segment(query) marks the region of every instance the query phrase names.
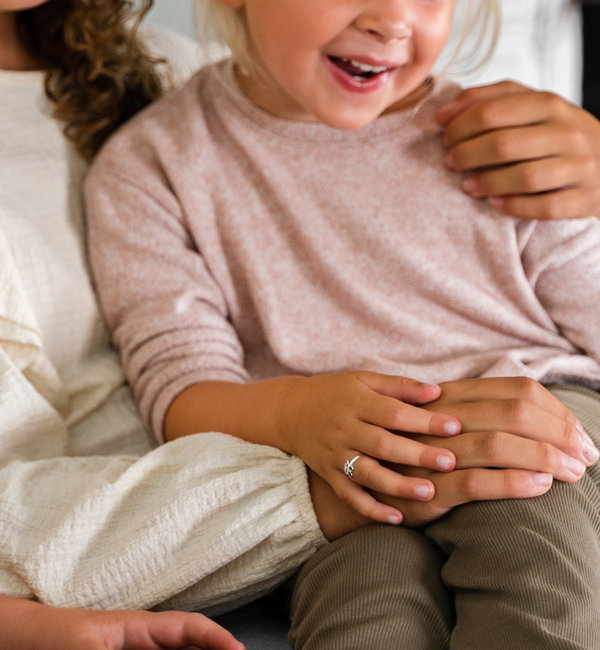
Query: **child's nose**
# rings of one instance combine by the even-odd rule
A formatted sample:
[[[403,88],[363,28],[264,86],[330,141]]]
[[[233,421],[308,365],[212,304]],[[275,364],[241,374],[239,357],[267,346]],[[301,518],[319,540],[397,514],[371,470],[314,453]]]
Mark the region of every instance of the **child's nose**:
[[[370,2],[364,12],[359,16],[355,22],[357,28],[374,36],[383,41],[408,38],[412,32],[412,11],[408,0],[390,0],[382,1],[378,0],[374,2]]]

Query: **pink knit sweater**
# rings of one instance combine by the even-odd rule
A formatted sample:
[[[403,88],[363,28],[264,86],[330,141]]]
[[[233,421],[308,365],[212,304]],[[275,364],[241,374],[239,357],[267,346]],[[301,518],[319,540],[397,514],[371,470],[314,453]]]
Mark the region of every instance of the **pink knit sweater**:
[[[419,110],[390,114],[358,132],[334,130],[318,123],[292,122],[272,117],[251,104],[239,91],[228,63],[199,72],[184,89],[147,109],[114,137],[98,158],[87,181],[91,257],[104,310],[145,416],[160,439],[165,411],[178,392],[201,380],[252,381],[287,373],[306,374],[361,368],[414,377],[429,382],[471,377],[526,375],[545,382],[572,381],[600,388],[600,225],[595,219],[538,223],[507,218],[462,193],[459,176],[446,170],[434,114],[458,89],[440,80]]]

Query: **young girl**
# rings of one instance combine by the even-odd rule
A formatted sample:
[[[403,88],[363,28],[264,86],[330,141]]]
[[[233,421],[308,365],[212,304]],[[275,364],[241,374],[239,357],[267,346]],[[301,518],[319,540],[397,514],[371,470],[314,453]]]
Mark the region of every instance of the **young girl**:
[[[600,352],[596,336],[599,294],[600,232],[594,220],[542,224],[499,217],[491,205],[473,202],[460,191],[460,181],[443,167],[437,114],[459,89],[430,74],[450,30],[454,2],[407,0],[226,0],[212,3],[229,35],[235,59],[201,72],[181,91],[130,123],[102,152],[88,180],[91,253],[105,312],[144,414],[159,438],[174,439],[194,432],[220,430],[251,442],[268,443],[305,460],[314,490],[327,484],[365,518],[423,526],[422,532],[370,526],[317,554],[301,573],[293,598],[294,642],[302,648],[403,647],[598,647],[600,639],[593,623],[600,605],[599,482],[595,445],[571,411],[575,411],[597,441]],[[441,397],[424,408],[407,389],[402,375],[443,382]],[[463,501],[500,496],[499,482],[514,495],[540,498],[474,503],[450,511],[462,489]],[[566,384],[554,396],[537,382]],[[430,412],[455,416],[463,432],[455,437],[456,422]],[[338,519],[338,510],[320,516]]]

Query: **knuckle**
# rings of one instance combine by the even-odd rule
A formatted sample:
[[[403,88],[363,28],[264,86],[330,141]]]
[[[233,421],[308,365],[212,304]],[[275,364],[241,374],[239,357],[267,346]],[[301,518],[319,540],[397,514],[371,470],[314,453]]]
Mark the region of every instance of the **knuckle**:
[[[373,442],[373,456],[377,458],[383,459],[387,459],[391,457],[393,446],[393,441],[395,440],[388,435],[379,435]]]
[[[511,133],[500,131],[493,134],[491,143],[492,150],[496,157],[502,160],[511,160],[515,154],[515,140]],[[491,117],[486,120],[485,126],[492,128],[494,120]]]
[[[508,92],[513,92],[525,90],[525,86],[518,82],[513,80],[508,80],[503,80],[498,83],[498,87],[500,87],[503,91]]]
[[[481,442],[484,457],[490,459],[497,458],[505,445],[505,436],[502,432],[494,431],[484,437]]]
[[[528,401],[520,397],[507,400],[507,414],[511,423],[515,424],[522,423],[526,419],[528,412]]]
[[[581,130],[580,125],[568,122],[570,123],[563,125],[565,139],[569,141],[571,146],[577,151],[582,152],[589,150],[589,139],[587,133]],[[594,158],[589,158],[590,162],[594,163]]]
[[[524,399],[532,399],[536,398],[542,389],[541,384],[533,379],[528,377],[522,376],[524,377],[518,377],[516,381],[516,387],[519,395]]]
[[[465,499],[472,499],[480,492],[481,482],[481,474],[476,470],[470,470],[463,473],[458,486],[460,491]]]
[[[542,91],[539,96],[540,100],[547,108],[550,113],[554,115],[561,116],[565,114],[568,105],[558,94],[548,91]]]
[[[536,164],[527,164],[522,167],[520,171],[521,182],[524,188],[528,192],[535,192],[541,187],[545,179],[545,175]]]
[[[476,105],[473,117],[480,129],[487,130],[492,130],[499,123],[500,115],[496,102],[492,101],[484,101]]]
[[[401,431],[405,429],[407,425],[408,421],[408,416],[406,408],[401,404],[394,407],[390,415],[391,428],[395,430]]]

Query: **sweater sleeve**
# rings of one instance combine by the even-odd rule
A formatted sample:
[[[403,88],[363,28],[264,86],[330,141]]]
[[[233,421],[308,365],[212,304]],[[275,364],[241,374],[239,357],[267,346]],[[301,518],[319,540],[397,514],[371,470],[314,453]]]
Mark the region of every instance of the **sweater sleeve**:
[[[579,220],[567,220],[548,223],[523,224],[521,233],[528,232],[522,255],[525,272],[540,302],[558,329],[574,347],[574,351],[600,361],[600,221],[594,218]]]
[[[143,416],[161,442],[165,414],[172,400],[187,387],[205,380],[247,382],[243,350],[235,330],[228,318],[228,308],[222,291],[190,238],[178,201],[158,169],[134,157],[130,159],[144,185],[132,179],[132,174],[120,174],[118,157],[112,156],[100,161],[87,179],[86,188],[90,255],[102,308],[122,358],[127,377],[137,396]]]

